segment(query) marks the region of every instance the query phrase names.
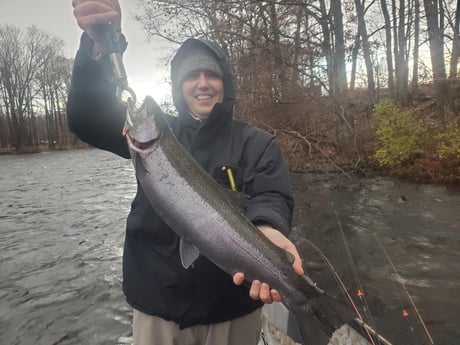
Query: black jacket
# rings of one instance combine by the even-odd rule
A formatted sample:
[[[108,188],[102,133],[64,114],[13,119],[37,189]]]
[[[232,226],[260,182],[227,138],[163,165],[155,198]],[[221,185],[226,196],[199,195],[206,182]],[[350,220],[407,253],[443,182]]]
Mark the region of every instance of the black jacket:
[[[233,168],[237,189],[250,196],[246,212],[247,217],[256,224],[263,223],[269,224],[286,234],[289,232],[293,207],[288,172],[280,150],[273,136],[255,127],[233,119],[234,87],[230,67],[221,50],[214,43],[204,40],[189,39],[181,46],[172,62],[173,101],[180,116],[168,116],[172,128],[177,137],[204,169],[223,185],[229,186],[227,177],[220,168],[225,165]],[[137,193],[128,216],[123,261],[123,290],[130,305],[143,312],[176,322],[182,328],[198,324],[207,324],[227,321],[247,314],[261,306],[260,302],[253,301],[249,296],[247,287],[234,285],[231,277],[201,255],[189,270],[183,268],[180,262],[178,246],[179,240],[175,233],[165,224],[151,207],[139,183]],[[67,108],[70,129],[86,142],[96,147],[109,151],[126,158],[130,158],[126,141],[122,134],[125,112],[115,98],[115,87],[111,80],[111,65],[106,57],[95,63],[87,54],[88,39],[83,35],[81,45],[76,57]],[[188,49],[194,45],[205,45],[218,56],[224,76],[224,102],[216,105],[206,122],[202,123],[189,115],[185,107],[175,73]]]

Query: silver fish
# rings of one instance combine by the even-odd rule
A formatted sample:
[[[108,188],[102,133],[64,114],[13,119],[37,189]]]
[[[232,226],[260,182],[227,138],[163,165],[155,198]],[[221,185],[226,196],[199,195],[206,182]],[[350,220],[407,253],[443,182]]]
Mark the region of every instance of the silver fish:
[[[279,291],[285,305],[295,316],[303,342],[307,344],[311,335],[319,329],[327,336],[322,339],[329,339],[334,332],[354,317],[348,307],[338,302],[316,286],[307,275],[301,276],[297,275],[292,268],[293,257],[266,238],[243,214],[240,207],[240,197],[218,185],[208,173],[200,167],[175,137],[160,108],[151,97],[147,97],[139,109],[131,110],[124,133],[127,139],[137,178],[152,206],[160,216],[177,234],[181,238],[180,253],[183,266],[188,268],[199,255],[203,255],[230,275],[242,271],[249,282],[256,279],[267,283],[270,287]],[[312,320],[316,320],[316,325],[312,326]]]

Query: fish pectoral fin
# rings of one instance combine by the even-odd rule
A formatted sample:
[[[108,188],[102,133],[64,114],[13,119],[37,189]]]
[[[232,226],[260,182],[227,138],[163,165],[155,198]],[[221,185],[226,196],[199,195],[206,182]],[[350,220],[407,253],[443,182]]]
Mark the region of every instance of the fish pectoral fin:
[[[192,265],[199,256],[200,254],[199,250],[193,245],[182,238],[180,240],[179,246],[179,250],[181,262],[184,268],[187,269]]]

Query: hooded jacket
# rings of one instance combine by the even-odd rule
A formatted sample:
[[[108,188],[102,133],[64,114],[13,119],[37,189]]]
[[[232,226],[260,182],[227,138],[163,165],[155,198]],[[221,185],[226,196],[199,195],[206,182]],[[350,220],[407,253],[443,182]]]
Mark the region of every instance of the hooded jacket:
[[[279,148],[272,135],[255,127],[233,119],[234,86],[230,65],[221,49],[212,42],[200,39],[189,39],[180,47],[171,63],[171,73],[173,101],[179,115],[167,117],[175,135],[201,166],[222,185],[229,187],[228,177],[222,173],[222,166],[232,167],[237,189],[250,197],[245,214],[254,224],[268,224],[288,235],[290,229],[293,207],[288,171]],[[150,205],[139,183],[127,221],[123,260],[123,288],[128,304],[142,312],[176,322],[182,328],[198,324],[208,324],[228,321],[245,315],[260,307],[263,303],[250,299],[247,286],[236,286],[229,275],[201,255],[189,270],[182,267],[179,255],[179,238],[161,219]],[[126,112],[116,99],[109,60],[106,56],[96,62],[87,53],[90,40],[83,34],[80,47],[75,60],[70,91],[67,104],[67,111],[70,129],[81,139],[91,145],[114,153],[125,158],[129,158],[129,150],[122,132]],[[192,117],[187,110],[177,78],[178,67],[188,53],[196,45],[202,45],[214,53],[218,59],[223,73],[224,99],[222,103],[216,104],[207,120],[202,122]]]

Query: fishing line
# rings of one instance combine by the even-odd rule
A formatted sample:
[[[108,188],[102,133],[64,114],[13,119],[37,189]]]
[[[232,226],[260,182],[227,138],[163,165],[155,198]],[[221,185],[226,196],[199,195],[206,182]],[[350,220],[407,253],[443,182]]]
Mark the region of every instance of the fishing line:
[[[345,236],[345,234],[338,216],[337,211],[333,202],[330,202],[335,215],[338,225],[343,241],[344,245],[353,273],[356,285],[358,288],[358,296],[360,301],[361,301],[364,312],[372,328],[376,331],[375,323],[371,314],[370,309],[365,296],[363,292],[364,290],[355,264]],[[377,338],[378,343],[380,344],[380,340]]]
[[[412,297],[409,292],[404,282],[392,260],[383,244],[378,237],[374,234],[373,234],[376,240],[380,246],[385,255],[393,269],[397,277],[400,282],[403,289],[407,296],[409,301],[419,320],[430,343],[434,345],[434,342],[429,331],[414,302]]]
[[[415,344],[418,342],[417,341],[414,337],[415,331],[409,316],[410,316],[410,314],[407,309],[408,308],[406,303],[402,301],[399,297],[398,299],[400,308],[401,308],[401,313],[404,320],[410,332],[408,332],[412,335],[411,340],[411,344]],[[376,241],[380,246],[386,257],[388,262],[391,264],[391,259],[382,244],[374,233],[372,233],[373,236]],[[396,273],[396,280],[401,280],[401,279],[397,272]],[[395,280],[395,284],[399,284],[396,282]],[[367,232],[371,233],[370,231]]]
[[[332,263],[320,249],[314,243],[307,239],[303,237],[302,241],[306,242],[314,249],[315,249],[326,264],[331,272],[332,272],[335,279],[337,283],[350,303],[352,308],[361,322],[362,327],[365,331],[368,338],[371,341],[372,345],[376,345],[374,341],[374,337],[371,336],[369,328],[364,326],[366,325],[364,319],[350,294],[349,293],[343,281],[335,268]],[[326,293],[326,296],[338,300],[336,297]]]

